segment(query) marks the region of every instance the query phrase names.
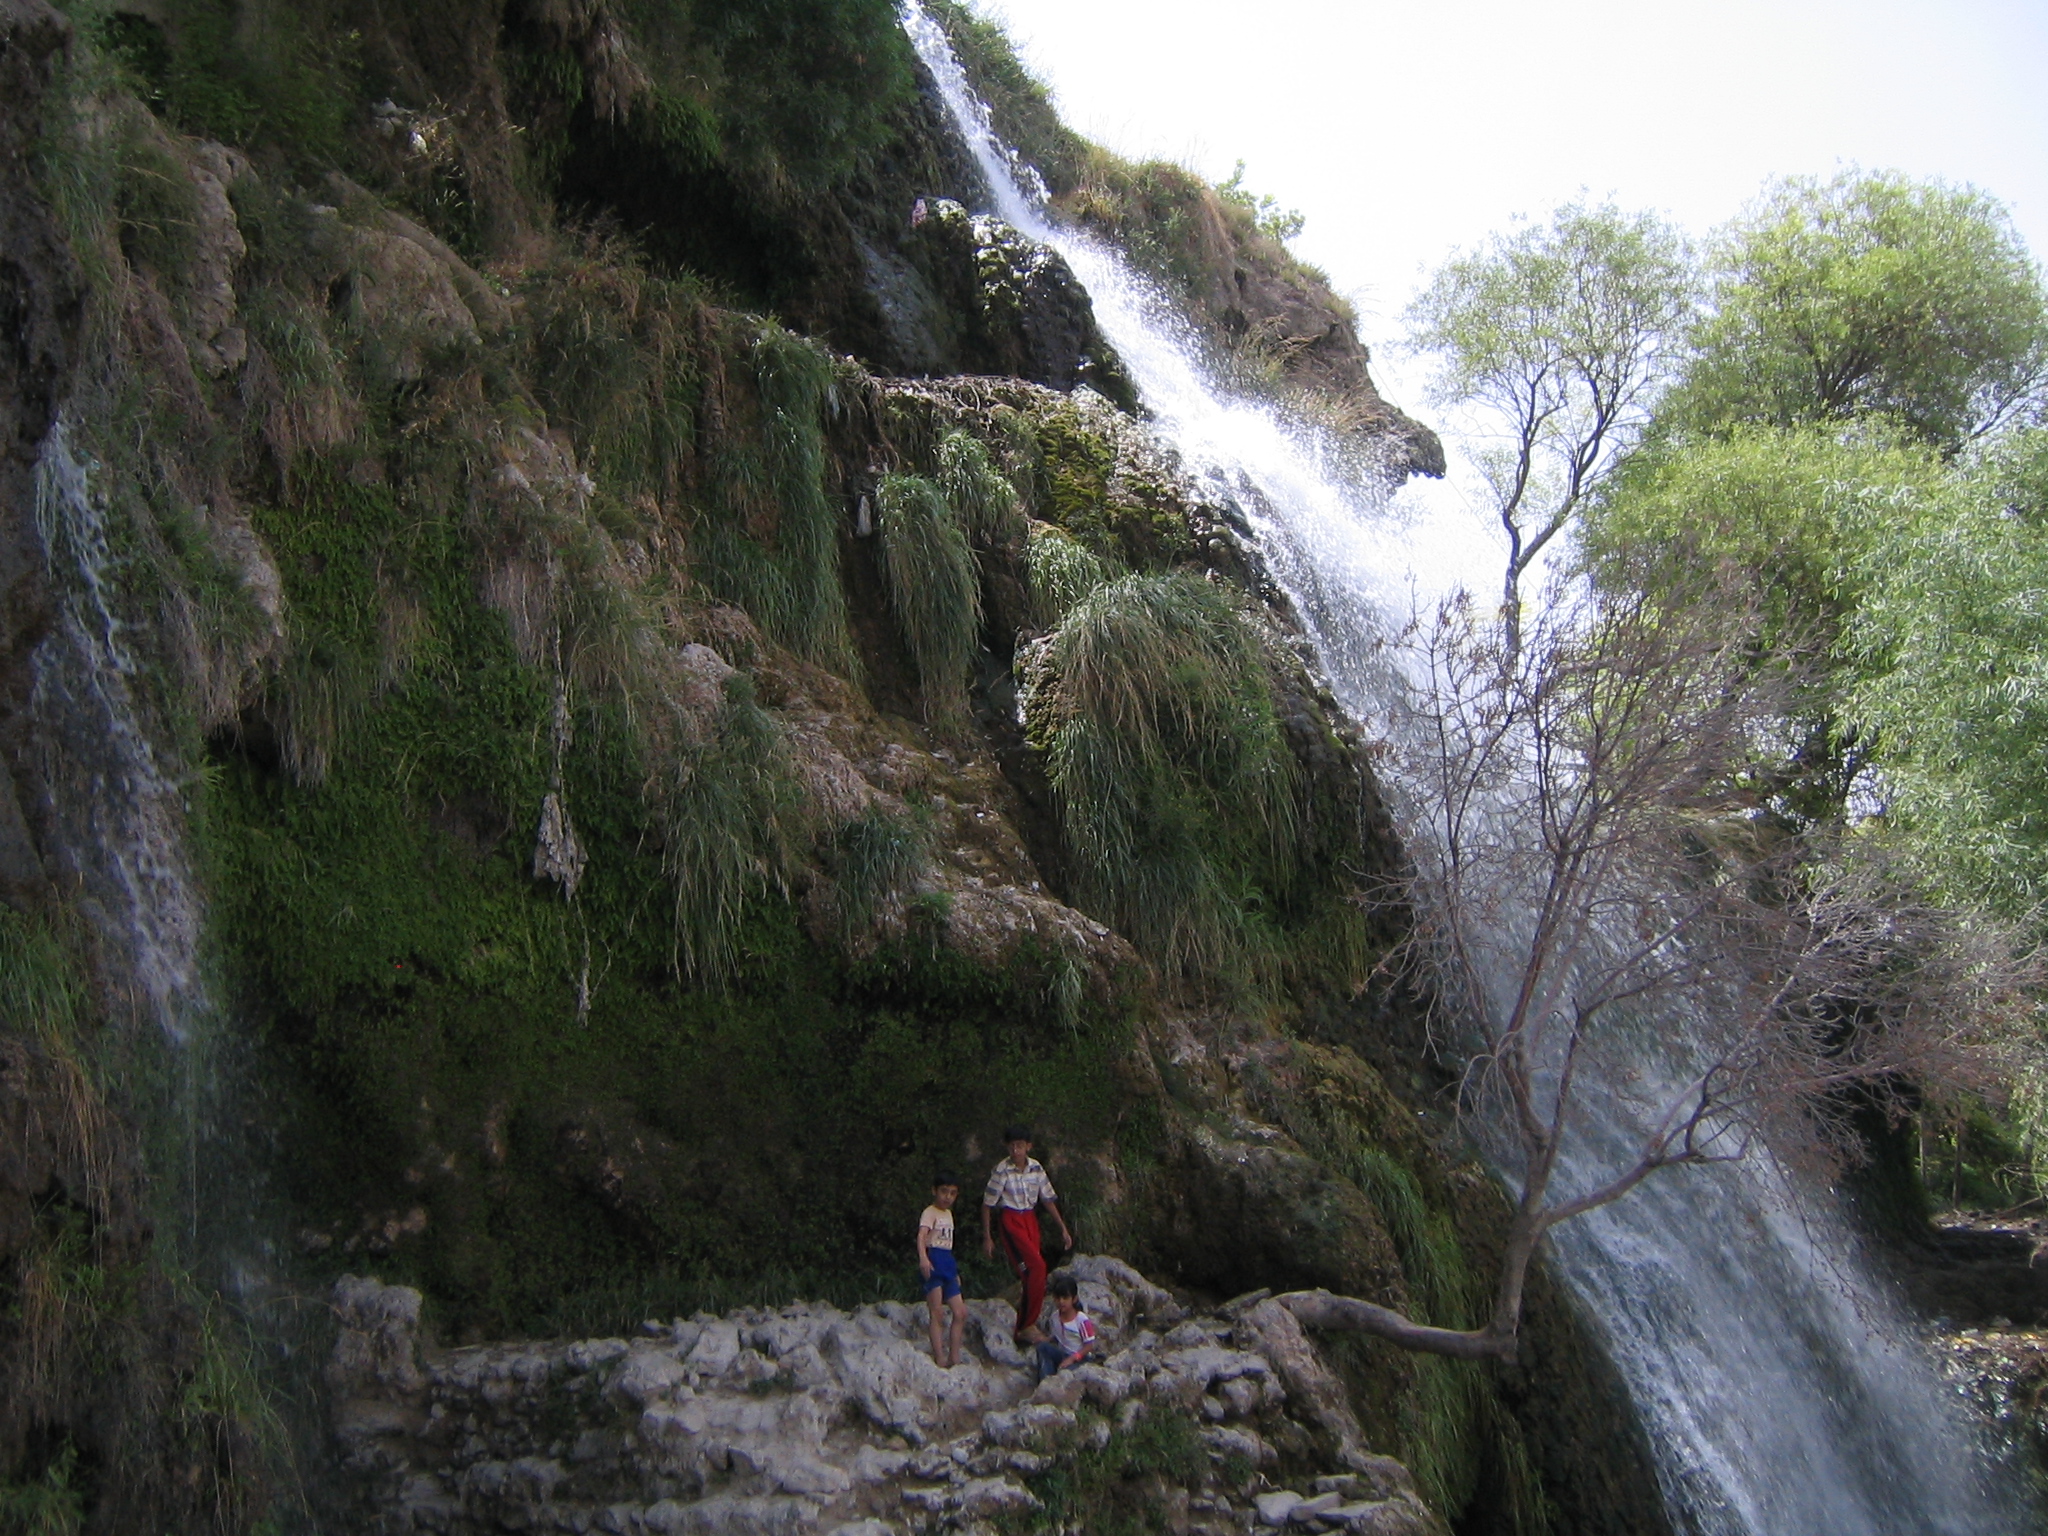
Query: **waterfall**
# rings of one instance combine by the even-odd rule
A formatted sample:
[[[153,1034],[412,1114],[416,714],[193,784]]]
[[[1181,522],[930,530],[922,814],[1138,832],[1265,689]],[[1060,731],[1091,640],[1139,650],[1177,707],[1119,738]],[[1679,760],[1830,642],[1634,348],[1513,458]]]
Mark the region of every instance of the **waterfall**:
[[[185,840],[185,789],[160,761],[139,695],[143,666],[131,645],[118,591],[122,564],[90,460],[73,447],[69,422],[60,417],[53,425],[36,468],[37,525],[60,595],[57,631],[37,652],[34,706],[64,746],[67,793],[57,796],[63,845],[74,860],[86,914],[115,960],[113,971],[139,1011],[177,1045],[186,1043],[206,1002],[198,967],[201,909]]]
[[[1553,1230],[1550,1262],[1602,1334],[1652,1441],[1665,1501],[1677,1528],[1707,1536],[1982,1536],[2029,1529],[2030,1521],[1953,1396],[1941,1387],[1884,1290],[1860,1271],[1847,1234],[1828,1212],[1786,1210],[1756,1169],[1739,1166],[1667,1171],[1614,1204]],[[1346,472],[1329,445],[1264,404],[1233,397],[1207,380],[1193,335],[1109,247],[1048,217],[1040,181],[1000,142],[939,26],[915,0],[902,0],[903,24],[987,183],[995,213],[1063,255],[1092,298],[1100,327],[1120,354],[1157,429],[1195,474],[1245,511],[1268,569],[1296,603],[1324,671],[1346,710],[1380,730],[1395,729],[1400,690],[1384,641],[1410,614],[1467,575],[1483,591],[1498,581],[1499,558],[1474,527],[1426,517],[1404,528],[1388,507],[1382,485]],[[1609,1117],[1580,1137],[1559,1177],[1564,1186],[1591,1184],[1598,1169],[1631,1160],[1639,1141],[1618,1098]]]

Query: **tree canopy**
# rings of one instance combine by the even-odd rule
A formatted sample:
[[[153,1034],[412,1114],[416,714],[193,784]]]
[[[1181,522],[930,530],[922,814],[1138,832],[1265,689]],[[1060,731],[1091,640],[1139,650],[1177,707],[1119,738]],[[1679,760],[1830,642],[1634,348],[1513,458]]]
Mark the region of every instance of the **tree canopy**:
[[[1710,433],[1750,422],[1782,426],[1886,415],[1926,442],[1951,450],[1999,425],[2039,386],[2048,356],[2048,312],[2040,272],[2001,203],[1976,189],[1851,169],[1826,180],[1794,177],[1776,182],[1708,247],[1712,304],[1692,339],[1692,355],[1663,425]]]
[[[1509,542],[1503,601],[1511,636],[1519,624],[1519,584],[1530,563],[1557,537],[1642,431],[1694,306],[1694,279],[1685,241],[1653,214],[1624,214],[1612,205],[1559,208],[1551,221],[1502,236],[1447,263],[1410,309],[1411,345],[1435,355],[1440,365],[1435,394],[1442,403],[1475,408],[1487,422],[1476,452]]]

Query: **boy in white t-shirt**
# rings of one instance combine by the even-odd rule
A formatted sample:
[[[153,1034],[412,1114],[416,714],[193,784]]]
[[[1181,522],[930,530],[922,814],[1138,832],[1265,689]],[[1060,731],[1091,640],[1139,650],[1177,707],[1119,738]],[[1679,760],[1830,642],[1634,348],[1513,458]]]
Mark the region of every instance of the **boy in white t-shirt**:
[[[932,1202],[922,1213],[916,1241],[919,1268],[929,1313],[929,1333],[935,1361],[942,1369],[956,1366],[961,1362],[967,1312],[954,1251],[955,1224],[952,1209],[959,1195],[959,1180],[947,1172],[934,1179]],[[951,1311],[950,1348],[944,1323],[948,1305]]]
[[[1079,1306],[1077,1282],[1072,1275],[1063,1273],[1053,1277],[1049,1287],[1055,1310],[1051,1322],[1051,1338],[1036,1346],[1034,1353],[1038,1379],[1042,1381],[1060,1370],[1082,1364],[1094,1350],[1098,1338],[1095,1324]]]

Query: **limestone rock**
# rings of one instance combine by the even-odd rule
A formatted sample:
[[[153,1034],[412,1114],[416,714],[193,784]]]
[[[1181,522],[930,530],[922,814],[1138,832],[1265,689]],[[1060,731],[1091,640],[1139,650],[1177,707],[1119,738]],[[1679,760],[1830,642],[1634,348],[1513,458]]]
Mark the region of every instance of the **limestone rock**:
[[[938,1528],[984,1532],[1038,1507],[1030,1481],[1132,1429],[1147,1412],[1198,1412],[1231,1421],[1201,1432],[1209,1464],[1194,1489],[1173,1491],[1170,1520],[1193,1536],[1245,1531],[1229,1500],[1246,1474],[1276,1464],[1262,1425],[1292,1450],[1335,1441],[1347,1454],[1314,1482],[1314,1493],[1266,1491],[1259,1512],[1269,1526],[1358,1529],[1374,1536],[1442,1536],[1400,1467],[1363,1451],[1329,1397],[1336,1384],[1289,1313],[1263,1302],[1231,1315],[1180,1317],[1164,1336],[1135,1324],[1180,1313],[1166,1292],[1112,1258],[1075,1259],[1127,1331],[1095,1361],[1032,1386],[1024,1363],[977,1352],[955,1370],[939,1370],[925,1353],[923,1310],[892,1301],[846,1311],[804,1303],[647,1325],[642,1338],[486,1345],[439,1351],[420,1345],[418,1293],[351,1276],[334,1293],[340,1328],[328,1373],[336,1430],[359,1501],[355,1528],[475,1536],[507,1529],[655,1536],[725,1532],[865,1536]],[[1008,1345],[1009,1311],[989,1301],[976,1303],[983,1338]]]

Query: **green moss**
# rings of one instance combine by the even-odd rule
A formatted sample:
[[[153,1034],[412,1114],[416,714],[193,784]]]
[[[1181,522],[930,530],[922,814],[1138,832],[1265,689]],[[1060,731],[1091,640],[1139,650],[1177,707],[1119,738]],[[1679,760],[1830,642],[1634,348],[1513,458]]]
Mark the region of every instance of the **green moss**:
[[[1168,488],[1120,475],[1116,445],[1078,405],[1064,401],[1032,414],[1030,423],[1036,439],[1037,479],[1033,501],[1039,515],[1074,536],[1096,555],[1137,571],[1157,571],[1191,557],[1195,551],[1183,504]]]
[[[479,603],[461,527],[406,511],[397,497],[307,472],[297,500],[258,517],[279,556],[295,624],[317,629],[339,653],[375,656],[380,584],[400,586],[425,617],[408,666],[367,693],[318,782],[272,770],[257,739],[224,739],[210,818],[223,942],[242,1005],[260,1022],[284,1103],[289,1190],[314,1228],[334,1233],[333,1264],[360,1266],[382,1212],[426,1211],[427,1227],[376,1260],[381,1272],[425,1286],[447,1331],[536,1329],[658,1296],[712,1295],[725,1278],[781,1268],[793,1285],[892,1273],[904,1236],[887,1213],[915,1209],[932,1164],[960,1159],[962,1134],[1020,1113],[1044,1123],[1053,1143],[1104,1145],[1116,1121],[1110,1066],[1129,1045],[1128,1023],[1087,1006],[1063,1029],[1036,979],[993,975],[935,944],[918,925],[857,963],[814,947],[752,846],[676,842],[676,826],[758,826],[757,809],[690,811],[646,790],[634,733],[594,703],[561,767],[562,789],[592,860],[573,903],[529,875],[533,831],[551,776],[552,684],[516,657],[503,619]],[[746,799],[763,785],[759,713],[739,679],[716,740],[678,779],[676,794]],[[691,882],[705,883],[689,900],[726,923],[726,984],[712,991],[679,974],[671,913]],[[609,1124],[669,1150],[632,1173],[623,1199],[583,1179],[565,1134],[602,1135]],[[841,860],[864,866],[870,902],[901,880],[905,844],[887,828],[840,848]]]
[[[1400,1257],[1410,1316],[1438,1327],[1473,1328],[1482,1325],[1491,1301],[1487,1279],[1472,1269],[1458,1211],[1440,1169],[1416,1135],[1408,1111],[1392,1098],[1367,1066],[1342,1051],[1328,1054],[1297,1046],[1318,1081],[1305,1092],[1266,1092],[1262,1105],[1306,1149],[1371,1199]],[[1396,1453],[1414,1473],[1426,1501],[1453,1521],[1483,1498],[1518,1536],[1541,1536],[1551,1528],[1551,1510],[1520,1428],[1502,1401],[1491,1367],[1426,1355],[1400,1355],[1374,1340],[1324,1339],[1340,1363],[1366,1418],[1384,1421]],[[1386,1389],[1390,1368],[1399,1385],[1390,1402]]]

